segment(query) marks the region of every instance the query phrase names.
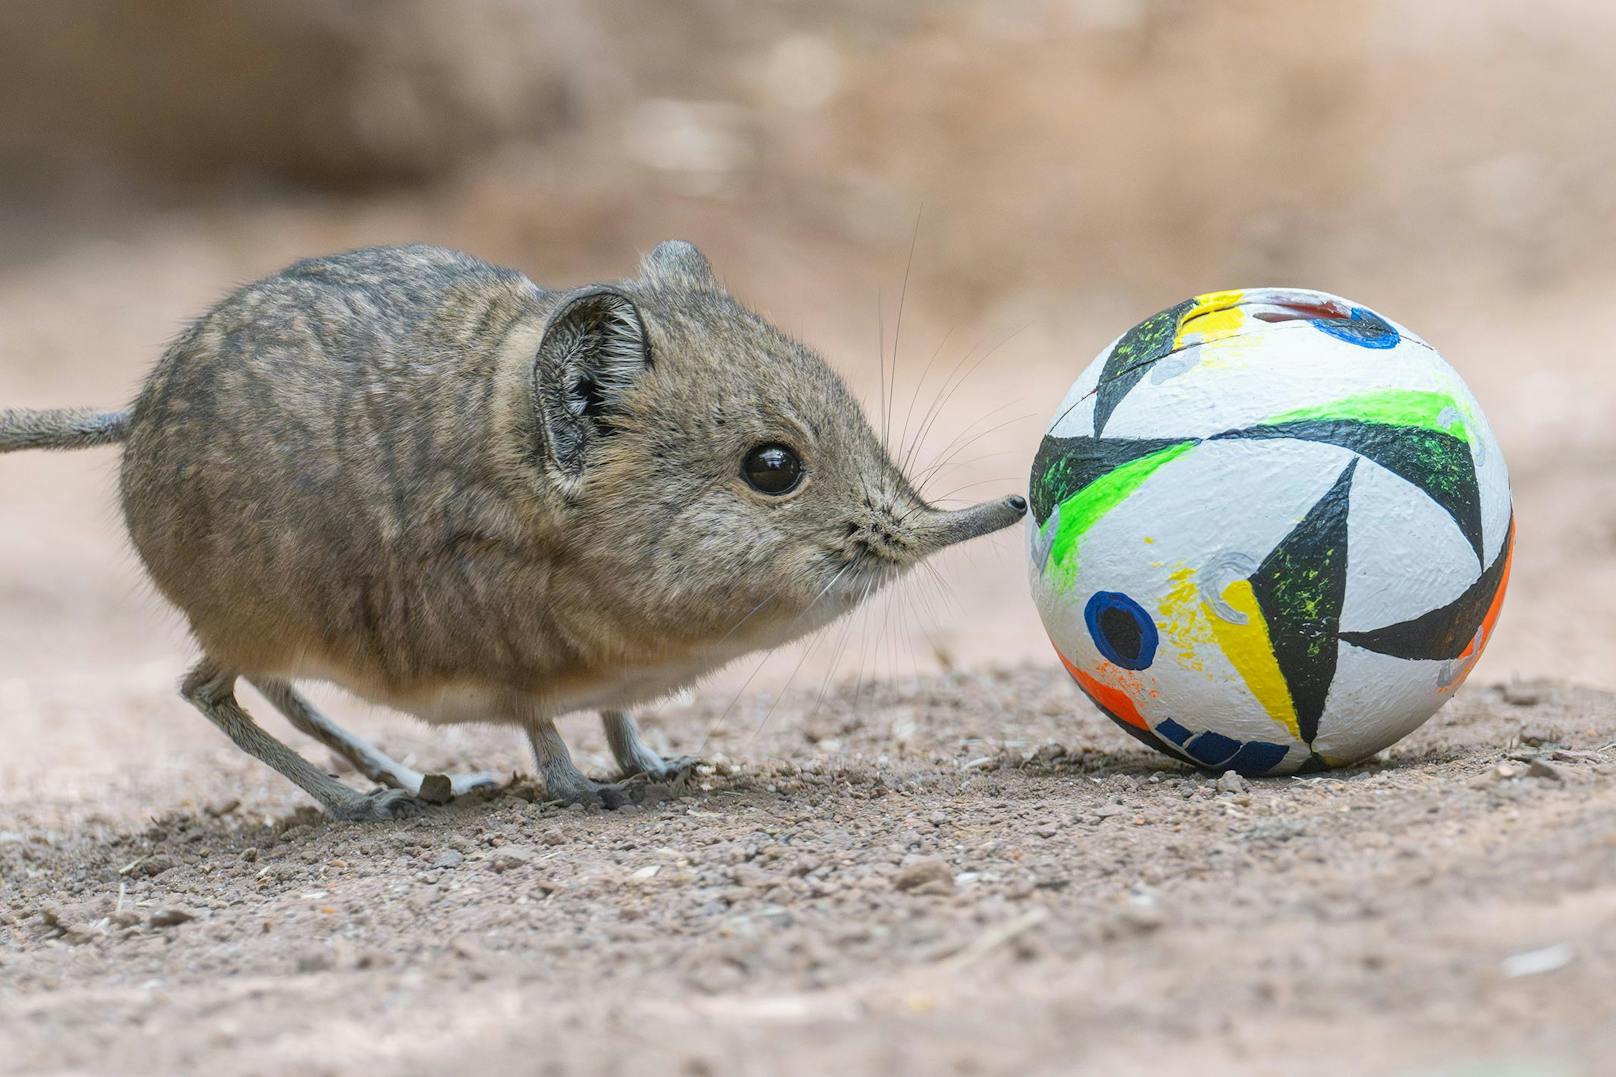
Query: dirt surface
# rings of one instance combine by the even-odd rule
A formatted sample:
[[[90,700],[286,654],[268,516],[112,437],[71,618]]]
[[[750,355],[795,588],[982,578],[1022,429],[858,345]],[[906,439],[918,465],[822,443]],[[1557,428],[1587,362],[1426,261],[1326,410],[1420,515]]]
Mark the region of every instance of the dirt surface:
[[[1389,1072],[1548,1074],[1594,1072],[1616,1047],[1608,1000],[1616,974],[1616,757],[1609,694],[1535,683],[1469,688],[1443,716],[1374,764],[1328,776],[1251,782],[1190,773],[1094,723],[1072,724],[1073,688],[1042,668],[869,684],[858,694],[789,694],[752,738],[770,704],[742,701],[706,743],[710,765],[672,799],[610,814],[546,805],[525,782],[403,823],[361,827],[328,822],[238,756],[226,756],[178,802],[169,775],[147,771],[124,781],[91,812],[63,804],[36,806],[1,833],[0,1067],[6,1072],[335,1072],[732,1073]],[[717,706],[682,711],[678,725],[705,729],[720,720]],[[500,755],[502,738],[484,733],[461,745],[468,756]],[[163,809],[137,822],[137,802]]]
[[[745,663],[644,717],[653,745],[709,761],[690,785],[609,815],[547,807],[525,781],[397,825],[344,826],[321,819],[293,787],[237,751],[175,694],[192,645],[146,584],[121,532],[113,451],[0,456],[0,1071],[19,1073],[1237,1073],[1391,1072],[1452,1077],[1544,1077],[1608,1071],[1616,1034],[1616,376],[1602,339],[1616,284],[1616,186],[1616,72],[1608,52],[1616,10],[1578,0],[1388,0],[1360,5],[1164,0],[914,0],[804,5],[466,0],[451,28],[435,4],[357,5],[335,24],[298,17],[332,5],[303,0],[241,24],[259,5],[190,3],[121,23],[40,43],[28,26],[76,27],[95,5],[31,2],[4,16],[14,85],[53,88],[6,98],[0,123],[0,407],[126,402],[167,339],[229,288],[308,255],[388,242],[443,242],[560,286],[623,275],[659,239],[694,239],[735,292],[830,358],[874,412],[890,394],[897,430],[943,400],[916,458],[944,463],[927,494],[956,501],[1021,490],[1044,423],[1076,373],[1124,327],[1194,292],[1271,283],[1322,288],[1366,302],[1432,340],[1475,390],[1509,460],[1520,537],[1508,600],[1488,654],[1456,702],[1376,762],[1331,775],[1247,783],[1193,774],[1127,739],[1084,702],[1051,654],[1027,594],[1019,533],[973,542],[811,644]],[[419,768],[531,772],[510,731],[424,727],[314,687],[333,717]],[[595,721],[563,723],[582,766],[603,775],[610,757]],[[497,20],[521,6],[548,22],[543,41],[524,42]],[[271,730],[323,765],[338,765],[246,696]],[[265,43],[322,67],[306,74],[252,60]]]

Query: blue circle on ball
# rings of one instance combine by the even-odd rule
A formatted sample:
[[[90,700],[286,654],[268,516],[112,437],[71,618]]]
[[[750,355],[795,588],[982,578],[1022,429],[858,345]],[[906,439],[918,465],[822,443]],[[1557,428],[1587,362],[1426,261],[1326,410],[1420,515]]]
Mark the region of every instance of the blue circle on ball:
[[[1153,662],[1159,640],[1158,632],[1153,620],[1135,600],[1119,592],[1101,591],[1095,593],[1086,604],[1084,615],[1088,630],[1102,656],[1120,667],[1131,670],[1147,669]]]

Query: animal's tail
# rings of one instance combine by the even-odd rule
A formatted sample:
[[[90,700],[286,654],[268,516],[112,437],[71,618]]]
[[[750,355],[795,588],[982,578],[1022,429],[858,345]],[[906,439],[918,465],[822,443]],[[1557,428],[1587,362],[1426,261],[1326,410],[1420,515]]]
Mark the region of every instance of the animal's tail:
[[[110,411],[77,408],[37,410],[0,409],[0,453],[28,449],[76,449],[123,442],[126,436],[131,416],[130,409]]]

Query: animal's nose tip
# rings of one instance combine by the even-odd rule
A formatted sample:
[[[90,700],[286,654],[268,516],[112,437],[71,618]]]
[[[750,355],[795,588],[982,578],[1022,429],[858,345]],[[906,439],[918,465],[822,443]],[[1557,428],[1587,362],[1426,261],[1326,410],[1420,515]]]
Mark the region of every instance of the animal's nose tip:
[[[1019,494],[1009,496],[1006,500],[1006,504],[1015,512],[1019,515],[1025,514],[1028,506],[1025,498]]]

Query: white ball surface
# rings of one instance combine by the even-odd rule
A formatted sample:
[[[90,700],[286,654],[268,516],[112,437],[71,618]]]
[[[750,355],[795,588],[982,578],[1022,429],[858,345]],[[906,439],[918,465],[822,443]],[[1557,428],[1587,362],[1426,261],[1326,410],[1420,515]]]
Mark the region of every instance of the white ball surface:
[[[1076,380],[1048,428],[1032,470],[1028,535],[1031,589],[1059,657],[1087,696],[1124,730],[1165,753],[1206,768],[1256,776],[1350,764],[1396,742],[1441,707],[1470,671],[1492,632],[1507,583],[1514,534],[1509,482],[1501,451],[1476,400],[1454,370],[1423,340],[1362,306],[1329,294],[1292,289],[1254,289],[1199,295],[1144,321],[1107,347]]]

